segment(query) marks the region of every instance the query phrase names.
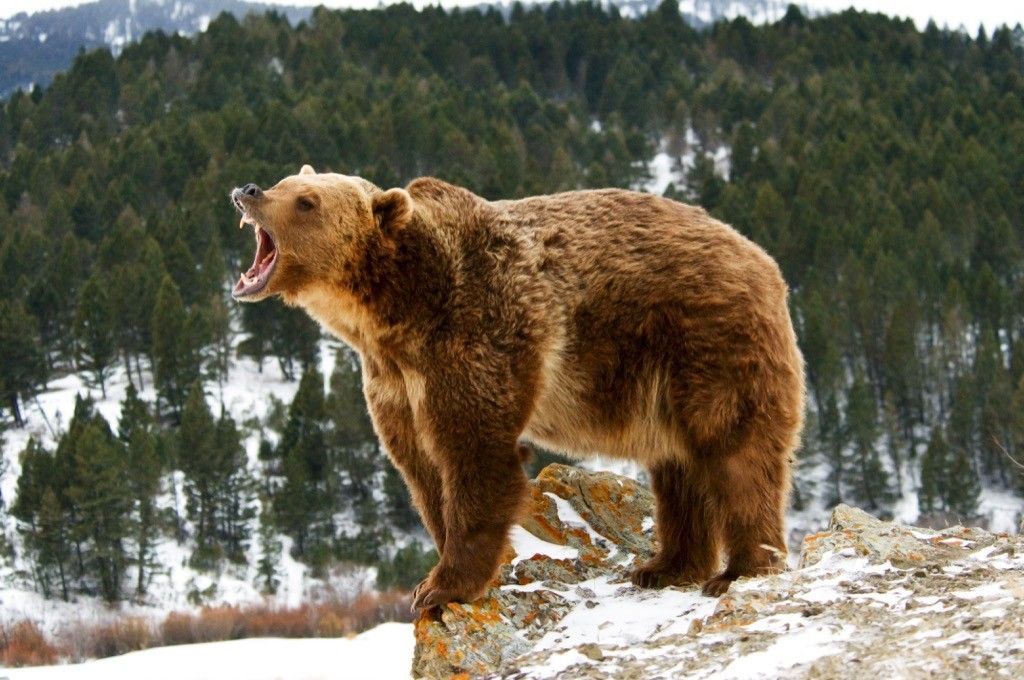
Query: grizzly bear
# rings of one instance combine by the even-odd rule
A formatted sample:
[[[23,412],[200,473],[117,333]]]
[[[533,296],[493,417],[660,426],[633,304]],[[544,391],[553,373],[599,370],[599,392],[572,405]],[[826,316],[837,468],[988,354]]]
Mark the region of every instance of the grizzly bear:
[[[575,456],[602,455],[638,461],[648,469],[655,498],[658,554],[632,572],[633,583],[643,587],[698,583],[708,595],[720,595],[738,577],[778,572],[785,564],[784,512],[788,497],[791,459],[802,425],[804,394],[803,365],[787,305],[787,287],[776,264],[761,248],[699,208],[657,196],[616,189],[578,191],[514,200],[489,201],[437,178],[419,178],[402,188],[383,190],[363,178],[318,173],[308,166],[265,191],[251,183],[232,192],[231,199],[256,234],[256,258],[232,291],[237,300],[254,301],[275,296],[301,308],[357,351],[362,361],[365,394],[376,431],[406,483],[441,558],[414,594],[414,608],[426,608],[480,597],[496,573],[527,493],[520,439]]]

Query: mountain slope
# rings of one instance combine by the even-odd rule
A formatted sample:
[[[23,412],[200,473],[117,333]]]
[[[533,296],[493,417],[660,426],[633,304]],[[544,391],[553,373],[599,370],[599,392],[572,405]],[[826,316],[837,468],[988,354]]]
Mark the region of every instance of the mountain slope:
[[[106,46],[116,55],[129,43],[137,40],[146,32],[159,30],[169,34],[191,35],[205,30],[211,19],[225,11],[239,17],[252,13],[261,13],[272,10],[284,15],[293,23],[309,16],[312,9],[254,3],[241,0],[100,0],[84,5],[32,14],[20,13],[0,22],[0,96],[5,96],[16,87],[27,88],[34,84],[46,85],[56,73],[66,69],[79,51]]]
[[[191,35],[204,31],[212,18],[225,11],[239,18],[247,14],[273,11],[283,15],[293,24],[310,16],[312,8],[234,0],[100,0],[68,8],[28,14],[24,12],[0,21],[0,99],[16,88],[28,89],[33,85],[47,85],[55,74],[66,69],[80,50],[106,46],[116,55],[128,44],[150,31]],[[789,3],[779,0],[684,0],[678,5],[682,15],[693,27],[704,28],[717,21],[743,16],[755,23],[775,21],[783,16]],[[605,0],[600,4],[616,7],[623,16],[638,17],[657,8],[662,0]],[[512,2],[419,1],[413,5],[470,6],[496,5],[507,17]],[[357,7],[373,4],[357,1],[351,4]]]

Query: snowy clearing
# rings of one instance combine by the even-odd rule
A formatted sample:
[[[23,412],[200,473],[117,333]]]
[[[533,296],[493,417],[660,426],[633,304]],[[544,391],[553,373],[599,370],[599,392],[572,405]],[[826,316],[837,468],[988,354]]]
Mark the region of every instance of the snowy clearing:
[[[386,623],[350,639],[294,639],[262,638],[157,648],[80,664],[12,670],[7,673],[10,680],[176,680],[317,680],[367,678],[386,680],[409,677],[414,645],[412,624]]]

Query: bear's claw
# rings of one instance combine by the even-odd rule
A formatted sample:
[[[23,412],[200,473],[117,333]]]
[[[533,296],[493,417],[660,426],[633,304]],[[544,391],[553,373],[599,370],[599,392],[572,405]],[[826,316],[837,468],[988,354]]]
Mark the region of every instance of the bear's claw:
[[[429,584],[429,577],[417,585],[413,592],[411,608],[413,612],[441,606],[460,599],[454,593],[448,592],[436,586]]]
[[[706,581],[703,585],[702,592],[705,596],[712,597],[719,597],[727,592],[735,578],[727,572],[725,572]]]

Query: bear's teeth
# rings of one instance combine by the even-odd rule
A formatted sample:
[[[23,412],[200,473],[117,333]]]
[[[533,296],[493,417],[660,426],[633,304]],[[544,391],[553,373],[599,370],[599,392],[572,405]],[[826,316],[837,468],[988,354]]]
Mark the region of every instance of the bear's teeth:
[[[244,216],[242,216],[240,220],[239,226],[239,230],[240,229],[244,228],[246,222]]]

